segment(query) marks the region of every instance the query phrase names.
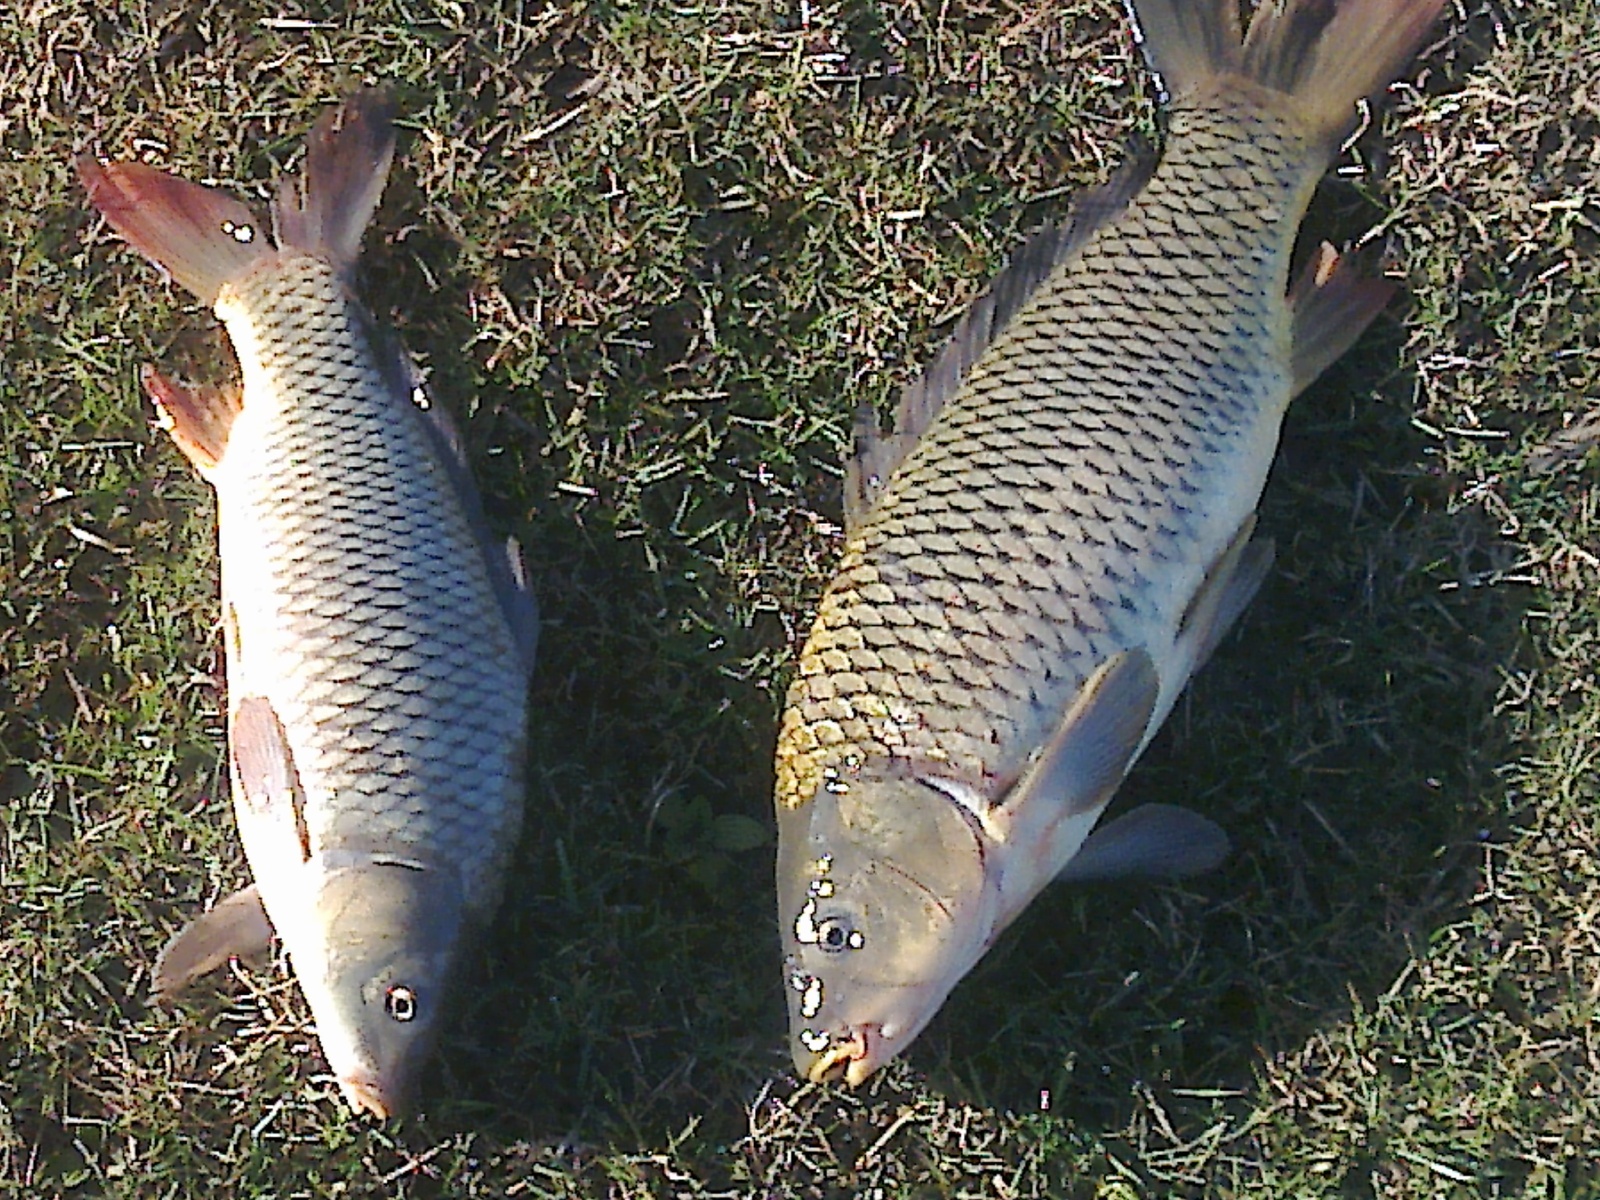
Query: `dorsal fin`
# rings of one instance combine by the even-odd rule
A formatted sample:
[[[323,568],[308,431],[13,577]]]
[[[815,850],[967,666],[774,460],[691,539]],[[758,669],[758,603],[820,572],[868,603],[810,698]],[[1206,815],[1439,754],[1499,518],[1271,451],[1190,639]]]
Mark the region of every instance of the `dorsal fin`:
[[[417,361],[404,350],[388,330],[374,329],[372,342],[380,367],[396,394],[407,397],[422,417],[422,425],[433,444],[457,498],[468,515],[488,567],[492,583],[514,637],[524,671],[532,672],[540,625],[539,608],[530,583],[520,544],[514,537],[501,540],[492,533],[470,465],[465,441],[455,421],[433,394]]]
[[[891,429],[883,431],[869,405],[858,411],[853,431],[853,449],[846,465],[844,504],[846,531],[856,529],[875,506],[880,491],[949,399],[957,393],[978,360],[1056,268],[1076,254],[1095,231],[1123,211],[1148,180],[1155,164],[1154,153],[1141,147],[1106,183],[1078,194],[1065,220],[1042,228],[1028,240],[971,305],[931,364],[901,391]]]

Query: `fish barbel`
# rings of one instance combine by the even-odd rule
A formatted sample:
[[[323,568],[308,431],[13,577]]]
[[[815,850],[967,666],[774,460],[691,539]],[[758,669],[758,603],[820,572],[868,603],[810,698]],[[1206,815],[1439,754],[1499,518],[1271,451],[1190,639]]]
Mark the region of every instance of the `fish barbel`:
[[[187,388],[148,369],[144,380],[173,439],[216,492],[227,681],[230,778],[237,824],[255,882],[192,922],[164,949],[153,974],[158,997],[278,934],[306,997],[329,1065],[350,1104],[384,1118],[404,1108],[459,969],[462,940],[491,917],[520,823],[527,692],[538,622],[515,545],[489,540],[458,437],[396,349],[385,349],[350,287],[361,238],[384,187],[394,145],[387,100],[368,90],[325,114],[310,135],[302,179],[285,179],[274,202],[272,239],[246,207],[215,191],[138,164],[77,162],[93,204],[133,247],[216,310],[240,360],[239,392]]]
[[[1203,871],[1226,855],[1227,838],[1208,820],[1162,804],[1142,807],[1094,831],[1118,785],[1270,568],[1271,544],[1251,534],[1289,399],[1346,349],[1390,298],[1389,284],[1359,279],[1325,246],[1290,289],[1291,248],[1313,191],[1363,99],[1397,75],[1437,16],[1443,0],[1290,0],[1262,3],[1244,32],[1236,0],[1137,0],[1137,24],[1171,101],[1159,161],[1135,161],[1023,249],[963,321],[929,370],[902,394],[893,431],[863,421],[846,478],[846,543],[789,690],[776,755],[778,909],[793,1058],[802,1076],[858,1083],[908,1046],[994,940],[1052,878]]]

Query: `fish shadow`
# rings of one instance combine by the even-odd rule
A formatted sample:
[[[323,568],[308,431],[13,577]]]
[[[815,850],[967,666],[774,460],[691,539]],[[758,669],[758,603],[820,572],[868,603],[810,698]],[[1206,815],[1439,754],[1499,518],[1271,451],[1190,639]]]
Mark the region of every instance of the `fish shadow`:
[[[789,469],[769,472],[773,419],[762,400],[731,397],[719,377],[743,357],[766,352],[781,330],[728,330],[715,354],[700,335],[706,305],[735,307],[768,264],[747,220],[711,215],[696,230],[704,257],[695,273],[639,304],[600,303],[604,272],[564,258],[477,260],[428,220],[428,200],[400,171],[375,226],[406,231],[369,249],[364,290],[428,373],[435,400],[456,416],[491,527],[520,539],[541,611],[541,637],[532,685],[525,826],[499,914],[472,954],[440,1048],[422,1086],[422,1131],[466,1130],[503,1144],[586,1146],[619,1138],[653,1143],[695,1111],[714,1113],[709,1125],[730,1134],[743,1122],[743,1100],[785,1062],[772,907],[770,791],[778,663],[797,626],[759,577],[794,547],[827,539],[815,531],[838,452],[822,425],[785,445]],[[579,211],[560,229],[527,233],[589,248],[604,240]],[[843,382],[825,372],[796,406],[818,409]]]
[[[1412,426],[1399,327],[1385,322],[1290,410],[1259,527],[1278,544],[1274,574],[1122,788],[1119,807],[1154,801],[1191,805],[1228,828],[1236,851],[1216,874],[1180,885],[1134,884],[1047,891],[957,991],[908,1057],[948,1097],[1009,1111],[1048,1110],[1091,1128],[1122,1128],[1154,1096],[1181,1125],[1186,1089],[1247,1090],[1262,1060],[1290,1054],[1390,986],[1434,930],[1458,917],[1480,886],[1485,846],[1505,828],[1501,741],[1493,720],[1499,666],[1516,657],[1523,604],[1516,586],[1497,584],[1512,552],[1481,519],[1450,504],[1458,485],[1429,468],[1428,439]],[[435,1122],[537,1143],[656,1142],[697,1112],[705,1137],[738,1135],[750,1097],[786,1072],[768,847],[722,849],[715,830],[730,817],[767,827],[775,692],[750,666],[798,633],[768,607],[733,620],[701,541],[665,537],[685,495],[605,496],[605,475],[565,492],[552,461],[526,445],[491,456],[484,477],[492,514],[524,535],[546,622],[534,687],[527,830],[500,913],[429,1083]],[[592,432],[631,425],[645,448],[673,439],[697,415],[663,410],[646,371],[584,418]],[[587,333],[551,357],[566,386],[615,352]],[[526,391],[494,382],[479,385],[479,412],[515,426],[526,412]],[[733,492],[744,483],[734,474],[687,485]],[[470,327],[446,321],[439,345],[465,341]]]

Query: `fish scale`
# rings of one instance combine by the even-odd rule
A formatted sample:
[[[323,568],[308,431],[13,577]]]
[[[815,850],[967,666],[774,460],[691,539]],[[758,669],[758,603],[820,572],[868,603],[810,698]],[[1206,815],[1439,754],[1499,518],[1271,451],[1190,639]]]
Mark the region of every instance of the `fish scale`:
[[[166,999],[197,977],[281,938],[338,1088],[355,1108],[386,1118],[403,1110],[440,1029],[468,941],[492,916],[521,822],[526,689],[539,623],[516,544],[490,538],[457,432],[414,384],[409,366],[371,337],[372,320],[350,289],[364,229],[379,201],[394,151],[392,106],[382,91],[361,91],[317,120],[300,174],[279,181],[269,240],[246,205],[143,164],[77,162],[93,203],[131,244],[213,308],[228,330],[243,374],[239,392],[185,387],[148,368],[144,379],[174,443],[216,490],[227,666],[230,779],[234,815],[254,881],[196,917],[168,942],[151,969],[153,993]]]
[[[1294,209],[1322,171],[1307,168],[1306,139],[1281,118],[1230,111],[1175,114],[1162,171],[1120,219],[1045,283],[978,363],[885,489],[876,512],[850,540],[800,661],[780,737],[778,803],[801,804],[828,770],[883,754],[942,764],[975,784],[1010,776],[1099,662],[1121,648],[1173,635],[1190,592],[1254,506],[1269,461],[1245,453],[1275,433],[1287,398],[1288,378],[1270,362],[1289,334],[1281,297],[1294,232],[1271,214]],[[1197,227],[1209,240],[1199,253],[1188,248]],[[1225,207],[1217,201],[1235,194],[1249,202]]]
[[[460,507],[439,503],[445,473],[437,443],[420,413],[395,413],[392,383],[377,371],[363,326],[326,262],[290,256],[236,288],[229,327],[245,363],[252,352],[262,380],[229,440],[238,468],[218,490],[225,575],[239,561],[251,591],[247,602],[228,578],[224,587],[236,607],[245,601],[276,618],[248,625],[261,641],[246,652],[283,683],[259,682],[276,701],[286,729],[306,731],[296,750],[313,853],[350,842],[418,848],[461,864],[469,905],[488,906],[521,810],[504,785],[519,760],[525,687],[476,532]],[[234,687],[251,690],[259,672],[246,664]]]

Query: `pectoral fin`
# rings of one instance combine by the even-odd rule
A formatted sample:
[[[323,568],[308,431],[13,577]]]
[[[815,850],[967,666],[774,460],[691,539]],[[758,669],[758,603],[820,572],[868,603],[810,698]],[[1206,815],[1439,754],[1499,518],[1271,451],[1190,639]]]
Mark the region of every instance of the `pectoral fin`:
[[[264,953],[269,947],[273,931],[254,884],[224,898],[211,910],[194,919],[169,941],[157,958],[153,971],[152,996],[156,1002],[167,1002],[196,979],[223,965],[233,957],[249,957]]]
[[[1090,813],[1106,802],[1123,779],[1143,741],[1159,694],[1159,678],[1149,654],[1141,647],[1114,655],[1089,677],[1056,733],[1043,749],[1034,765],[1005,798],[999,815],[1002,820],[1016,817],[1036,795],[1055,809],[1058,818]]]
[[[1229,841],[1222,829],[1213,822],[1185,809],[1161,804],[1147,804],[1131,810],[1094,831],[1057,877],[1060,882],[1085,883],[1131,876],[1178,878],[1204,873],[1217,867],[1229,853]]]

